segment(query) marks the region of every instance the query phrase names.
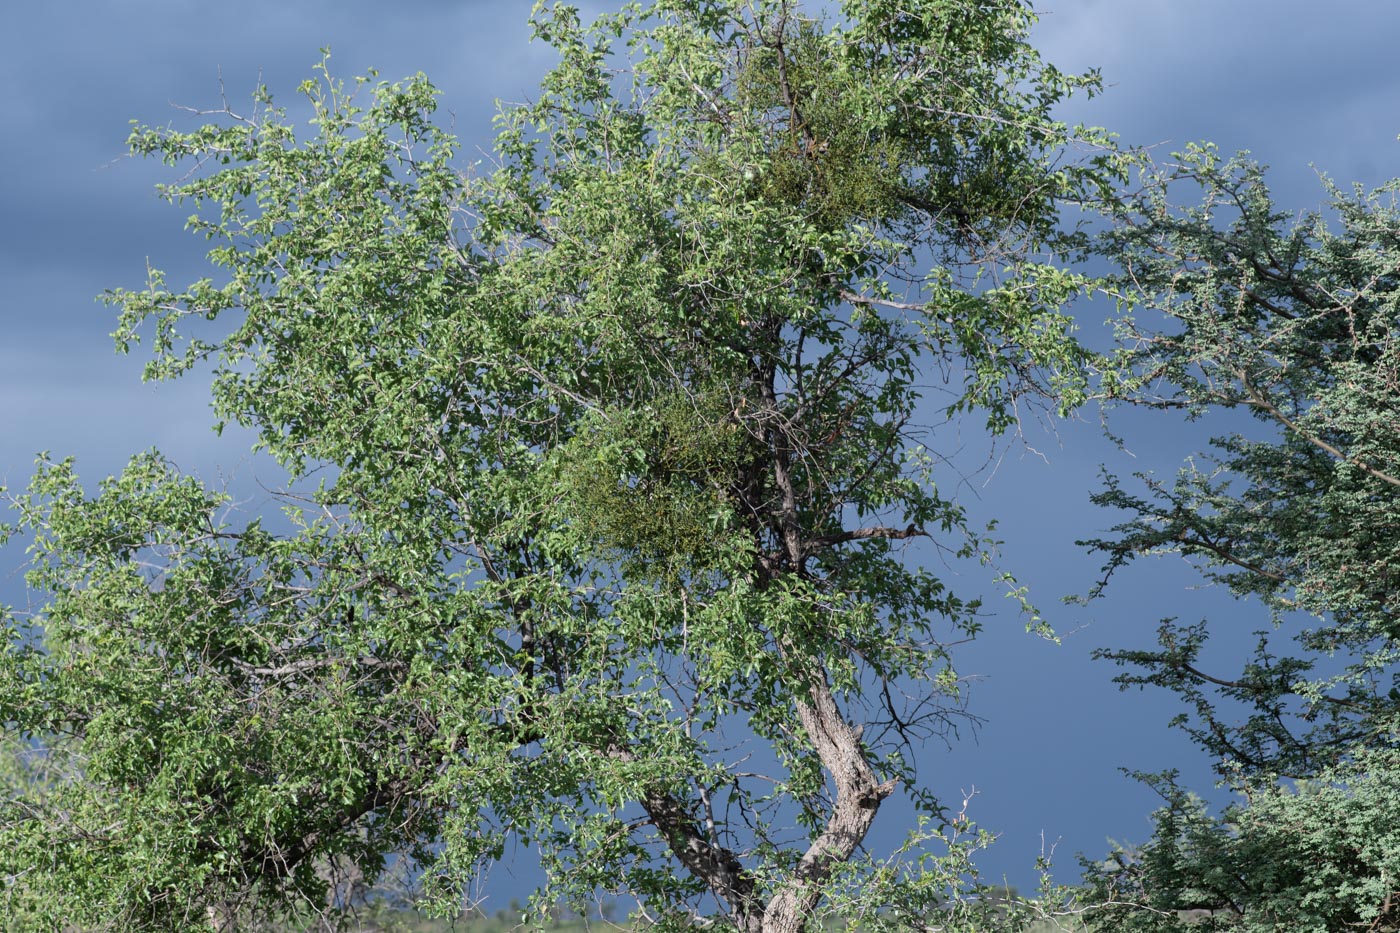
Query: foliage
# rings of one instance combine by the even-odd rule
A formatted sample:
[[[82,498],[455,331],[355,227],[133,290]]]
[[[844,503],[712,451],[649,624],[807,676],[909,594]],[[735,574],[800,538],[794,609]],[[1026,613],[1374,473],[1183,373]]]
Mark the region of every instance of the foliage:
[[[28,492],[14,497],[18,532],[31,536],[37,614],[10,617],[0,690],[0,718],[56,775],[8,797],[0,824],[5,911],[95,929],[199,929],[342,906],[353,897],[326,869],[336,865],[369,882],[408,865],[429,907],[455,915],[482,869],[518,846],[537,850],[550,879],[531,909],[619,896],[655,927],[798,931],[827,917],[903,927],[968,891],[970,837],[918,786],[910,747],[945,724],[961,703],[947,644],[978,629],[978,606],[899,550],[923,538],[952,556],[987,559],[988,545],[944,491],[931,418],[971,411],[998,435],[1036,398],[1067,411],[1084,398],[1086,361],[1063,305],[1091,284],[1063,266],[1084,243],[1058,216],[1103,198],[1118,168],[1105,139],[1052,121],[1051,107],[1097,80],[1058,73],[1025,44],[1031,15],[1017,0],[851,0],[830,23],[786,0],[660,0],[584,25],[570,6],[537,7],[534,32],[559,54],[535,102],[501,112],[493,165],[463,174],[453,167],[458,143],[435,122],[436,92],[424,78],[347,86],[325,74],[302,85],[315,116],[302,137],[266,93],[194,130],[136,127],[130,147],[186,172],[163,195],[193,209],[188,227],[211,242],[212,277],[175,289],[155,270],[144,289],[113,291],[119,348],[148,344],[147,378],[168,379],[209,362],[217,417],[250,427],[290,476],[283,515],[237,521],[228,502],[150,451],[89,495],[68,460],[44,459]],[[931,821],[889,862],[859,851],[883,800],[907,792]],[[947,928],[983,928],[1006,909],[971,898]],[[1101,147],[1077,162],[1070,147],[1081,138]]]
[[[1169,484],[1144,475],[1141,494],[1112,477],[1095,501],[1130,513],[1111,538],[1089,543],[1108,554],[1107,574],[1143,553],[1177,553],[1197,563],[1207,579],[1266,607],[1271,621],[1238,673],[1213,672],[1202,658],[1210,626],[1163,621],[1157,650],[1105,652],[1126,669],[1121,684],[1163,686],[1180,694],[1188,711],[1178,720],[1217,763],[1222,780],[1248,798],[1215,820],[1166,780],[1159,783],[1168,802],[1141,862],[1097,874],[1099,885],[1118,886],[1127,873],[1142,902],[1166,909],[1208,907],[1229,912],[1213,922],[1221,929],[1395,929],[1400,921],[1393,826],[1400,800],[1395,758],[1400,710],[1400,592],[1392,583],[1400,572],[1400,433],[1396,430],[1400,399],[1400,215],[1394,203],[1396,181],[1371,194],[1329,186],[1332,216],[1307,215],[1295,223],[1274,207],[1258,167],[1242,159],[1221,161],[1213,149],[1196,147],[1165,171],[1149,173],[1140,198],[1125,204],[1105,247],[1122,265],[1126,299],[1164,315],[1155,329],[1128,316],[1117,393],[1139,404],[1184,410],[1189,416],[1236,408],[1254,416],[1263,427],[1216,438],[1213,455],[1192,461]],[[1172,191],[1187,184],[1204,192],[1199,208],[1175,209]],[[1143,919],[1144,929],[1174,929],[1165,919]],[[1115,913],[1111,929],[1129,922]]]
[[[1345,763],[1322,769],[1316,778],[1287,784],[1242,782],[1246,798],[1215,817],[1200,799],[1179,789],[1170,775],[1154,780],[1168,803],[1155,814],[1153,839],[1139,851],[1118,850],[1106,862],[1086,865],[1091,902],[1108,905],[1093,912],[1096,929],[1138,931],[1213,930],[1270,931],[1332,931],[1356,927],[1373,930],[1396,930],[1397,885],[1400,869],[1400,759],[1394,749],[1362,749]]]

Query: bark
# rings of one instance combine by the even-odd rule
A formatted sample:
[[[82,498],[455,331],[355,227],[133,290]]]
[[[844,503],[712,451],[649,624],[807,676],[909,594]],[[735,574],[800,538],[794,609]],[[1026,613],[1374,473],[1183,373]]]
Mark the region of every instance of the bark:
[[[831,774],[836,790],[835,804],[825,827],[803,855],[791,877],[772,897],[764,910],[761,933],[800,933],[824,894],[824,889],[835,868],[849,860],[866,836],[883,800],[895,790],[896,781],[878,782],[860,741],[860,731],[848,723],[841,713],[823,672],[813,676],[809,693],[811,704],[798,704],[798,715],[825,769]]]
[[[731,921],[746,933],[800,933],[825,894],[825,887],[835,868],[849,860],[868,833],[883,800],[895,790],[896,781],[878,782],[860,740],[860,730],[845,721],[823,672],[813,676],[808,703],[798,703],[797,714],[836,790],[835,804],[824,829],[801,856],[791,878],[779,887],[765,905],[754,898],[755,881],[734,852],[708,839],[686,804],[671,794],[653,791],[641,801],[652,823],[661,832],[675,856],[695,877],[701,879],[728,909]],[[612,756],[627,760],[635,758],[632,752],[619,744],[608,749]]]
[[[727,906],[731,920],[746,933],[760,933],[763,929],[764,907],[753,898],[754,881],[735,853],[706,839],[699,826],[683,803],[671,795],[654,793],[643,799],[643,805],[651,821],[667,839],[668,846],[687,870],[706,884],[719,900]]]

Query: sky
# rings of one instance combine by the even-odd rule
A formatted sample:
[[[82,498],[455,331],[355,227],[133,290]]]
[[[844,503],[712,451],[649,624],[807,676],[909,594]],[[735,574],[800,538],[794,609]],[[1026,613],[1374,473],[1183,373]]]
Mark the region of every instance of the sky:
[[[23,488],[38,450],[75,457],[89,480],[117,471],[132,453],[153,446],[212,483],[226,483],[255,512],[277,472],[248,454],[252,438],[234,429],[215,436],[202,376],[154,386],[140,383],[141,355],[117,356],[108,337],[115,317],[93,299],[108,287],[140,287],[148,260],[178,284],[203,275],[200,243],[182,232],[184,213],[156,198],[152,185],[172,177],[159,166],[123,158],[130,122],[187,121],[175,106],[217,107],[221,85],[236,104],[261,81],[287,103],[329,45],[333,72],[347,78],[373,67],[390,80],[423,70],[438,86],[467,156],[489,145],[495,100],[525,100],[549,60],[548,50],[528,41],[526,0],[403,1],[390,5],[351,0],[244,0],[238,4],[159,0],[100,2],[11,4],[0,39],[0,290],[0,485]],[[1002,837],[983,865],[1025,886],[1041,847],[1054,847],[1065,881],[1074,877],[1074,854],[1103,855],[1109,838],[1136,842],[1148,835],[1153,796],[1118,770],[1180,768],[1192,784],[1209,789],[1209,762],[1165,723],[1177,710],[1169,697],[1116,690],[1111,666],[1089,660],[1094,647],[1148,646],[1160,617],[1204,618],[1240,639],[1265,621],[1260,610],[1196,588],[1195,576],[1166,559],[1137,565],[1104,599],[1085,607],[1061,607],[1058,599],[1091,587],[1100,561],[1073,545],[1113,523],[1088,504],[1102,463],[1120,474],[1147,469],[1168,472],[1204,443],[1206,427],[1114,415],[1130,451],[1105,443],[1095,412],[1048,435],[1034,428],[962,488],[976,517],[999,519],[1005,566],[1016,572],[1062,636],[1058,645],[1029,636],[1009,603],[992,618],[983,637],[959,655],[962,672],[973,677],[970,706],[986,723],[951,746],[924,749],[921,773],[948,798],[976,790],[971,814]],[[1316,206],[1322,198],[1316,169],[1343,183],[1378,184],[1399,173],[1400,73],[1393,66],[1400,5],[1386,0],[1118,0],[1043,0],[1033,42],[1062,70],[1102,69],[1104,95],[1066,106],[1064,118],[1109,127],[1125,141],[1166,154],[1192,140],[1213,140],[1226,152],[1245,148],[1268,165],[1278,204],[1291,212]],[[0,603],[25,604],[17,571],[24,555],[0,550]],[[1108,309],[1089,305],[1078,312],[1087,338],[1102,341]]]

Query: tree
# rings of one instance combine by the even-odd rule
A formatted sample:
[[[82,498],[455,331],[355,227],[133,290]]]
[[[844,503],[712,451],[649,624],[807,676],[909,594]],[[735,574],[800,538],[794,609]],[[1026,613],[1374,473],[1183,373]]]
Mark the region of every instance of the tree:
[[[142,290],[113,290],[119,348],[148,343],[147,378],[168,379],[211,362],[217,417],[250,427],[289,475],[285,513],[235,524],[225,499],[150,451],[88,496],[69,461],[43,459],[13,530],[33,535],[30,586],[47,601],[34,617],[11,616],[0,699],[4,720],[64,778],[6,802],[0,857],[9,906],[93,928],[189,929],[326,904],[326,864],[351,864],[368,881],[409,864],[429,904],[455,911],[480,870],[516,844],[537,847],[550,879],[533,908],[600,895],[635,899],[643,916],[666,930],[698,922],[746,931],[799,931],[824,914],[859,918],[872,930],[993,909],[948,901],[966,883],[969,828],[919,788],[912,749],[955,716],[960,701],[948,644],[977,631],[979,606],[902,553],[916,541],[961,558],[987,557],[989,546],[944,487],[932,418],[971,414],[999,435],[1036,399],[1067,411],[1084,397],[1086,360],[1062,306],[1090,283],[1064,266],[1084,243],[1059,214],[1103,197],[1117,168],[1106,141],[1052,120],[1054,105],[1097,81],[1056,72],[1025,43],[1031,14],[1016,0],[852,0],[832,23],[788,0],[662,0],[584,25],[570,6],[537,7],[533,28],[560,56],[535,101],[501,113],[493,166],[457,172],[455,140],[434,122],[435,91],[422,76],[398,83],[306,81],[315,132],[301,139],[264,90],[245,114],[225,107],[195,130],[136,128],[131,151],[188,169],[163,195],[195,209],[188,226],[211,241],[212,276],[176,290],[156,271]],[[880,859],[861,846],[885,799],[908,793],[928,819],[905,852]],[[1083,139],[1103,147],[1075,162],[1070,146]],[[923,399],[940,376],[948,395]]]
[[[1201,655],[1214,623],[1162,622],[1157,650],[1105,652],[1125,668],[1123,686],[1155,685],[1180,693],[1187,711],[1179,721],[1216,762],[1222,781],[1243,796],[1217,818],[1166,774],[1149,778],[1166,799],[1154,837],[1138,858],[1119,857],[1090,872],[1100,897],[1129,898],[1165,914],[1125,908],[1107,914],[1106,929],[1177,929],[1180,909],[1212,910],[1217,929],[1400,929],[1400,758],[1400,597],[1394,582],[1400,574],[1400,330],[1400,215],[1394,204],[1395,181],[1373,193],[1327,185],[1332,209],[1292,222],[1272,204],[1260,167],[1240,158],[1222,161],[1211,148],[1194,148],[1165,170],[1149,172],[1141,196],[1124,204],[1104,248],[1121,263],[1127,298],[1153,314],[1149,322],[1127,317],[1119,392],[1134,403],[1196,415],[1232,409],[1248,412],[1263,426],[1214,439],[1214,455],[1191,462],[1170,484],[1143,475],[1145,492],[1133,492],[1115,477],[1094,500],[1130,513],[1112,537],[1089,543],[1108,555],[1107,574],[1142,554],[1170,552],[1196,562],[1208,580],[1263,606],[1268,616],[1252,656],[1236,671],[1215,670]],[[1200,189],[1200,207],[1182,210],[1170,206],[1183,185]]]

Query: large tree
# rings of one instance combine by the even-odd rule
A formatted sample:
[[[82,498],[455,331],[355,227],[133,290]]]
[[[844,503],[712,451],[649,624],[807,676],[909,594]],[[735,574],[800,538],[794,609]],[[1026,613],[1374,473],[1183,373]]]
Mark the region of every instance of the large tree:
[[[831,21],[788,0],[665,0],[584,25],[570,6],[537,7],[534,29],[560,56],[533,103],[503,109],[492,159],[462,173],[429,83],[307,81],[313,132],[300,137],[266,92],[192,130],[138,127],[131,148],[180,168],[165,197],[191,206],[190,229],[211,241],[212,277],[176,289],[155,271],[144,288],[112,291],[121,349],[145,342],[148,378],[168,379],[210,362],[217,418],[250,427],[289,476],[283,516],[235,520],[224,497],[149,452],[88,495],[67,460],[46,460],[17,506],[16,530],[32,536],[35,614],[11,616],[0,681],[0,716],[41,767],[10,781],[0,833],[6,911],[38,927],[185,929],[325,903],[336,865],[369,879],[406,867],[440,909],[455,910],[481,869],[522,844],[536,848],[550,879],[538,903],[619,894],[664,928],[704,922],[746,931],[799,931],[824,911],[860,918],[865,927],[906,926],[948,906],[967,870],[963,823],[919,788],[914,758],[961,703],[947,645],[978,629],[978,601],[950,590],[923,560],[939,551],[974,559],[988,548],[953,497],[942,417],[999,435],[1037,398],[1067,410],[1083,398],[1085,358],[1063,308],[1087,283],[1064,266],[1082,243],[1060,214],[1100,199],[1115,170],[1111,149],[1073,150],[1090,137],[1054,121],[1052,107],[1097,82],[1045,66],[1025,40],[1032,16],[1018,0],[850,0]],[[861,847],[885,799],[907,793],[931,819],[923,837],[955,845],[876,858]]]
[[[1177,929],[1186,910],[1213,911],[1210,928],[1260,930],[1400,929],[1400,516],[1400,219],[1393,182],[1373,193],[1329,186],[1329,209],[1296,220],[1274,206],[1259,166],[1203,147],[1190,150],[1173,165],[1147,172],[1139,197],[1123,201],[1105,248],[1121,264],[1124,298],[1140,309],[1126,320],[1116,393],[1138,404],[1198,415],[1236,411],[1239,431],[1219,437],[1170,482],[1144,475],[1138,484],[1112,479],[1096,501],[1129,514],[1113,535],[1090,543],[1107,554],[1109,573],[1142,554],[1177,553],[1197,564],[1207,579],[1253,605],[1231,617],[1188,624],[1166,619],[1157,649],[1105,652],[1124,667],[1123,686],[1159,686],[1180,694],[1186,708],[1179,721],[1215,762],[1222,782],[1242,797],[1217,816],[1167,774],[1149,778],[1165,797],[1154,838],[1134,855],[1122,852],[1090,873],[1101,898],[1129,902],[1104,914],[1105,929]],[[1254,650],[1232,667],[1208,650],[1210,634],[1243,625],[1252,612],[1258,621]]]

